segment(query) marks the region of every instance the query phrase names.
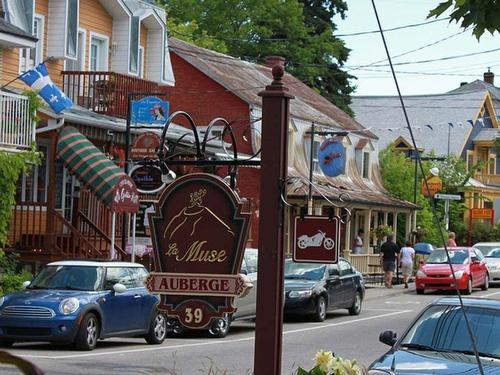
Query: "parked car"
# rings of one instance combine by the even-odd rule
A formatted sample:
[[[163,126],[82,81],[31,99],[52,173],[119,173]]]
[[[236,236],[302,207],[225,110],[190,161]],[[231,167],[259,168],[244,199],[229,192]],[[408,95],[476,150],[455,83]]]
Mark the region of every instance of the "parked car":
[[[413,246],[416,254],[427,255],[431,254],[432,252],[435,248],[435,246],[429,243],[421,242],[419,243],[417,243]]]
[[[236,320],[246,320],[255,318],[256,314],[256,301],[257,275],[258,250],[253,248],[247,248],[245,251],[240,271],[253,286],[245,296],[240,298],[235,298],[234,305],[235,303],[236,310],[233,314],[213,320],[208,330],[209,335],[213,337],[220,338],[225,337],[228,333],[232,322]],[[168,327],[171,332],[176,335],[182,334],[186,329],[178,320],[177,318],[172,318],[168,320]]]
[[[469,298],[463,298],[464,310],[462,311],[458,297],[446,297],[435,301],[428,305],[410,325],[400,338],[391,330],[385,331],[380,334],[379,341],[393,347],[369,366],[371,370],[387,371],[391,374],[417,375],[430,374],[464,374],[475,375],[480,374],[464,317],[464,311],[470,324],[476,343],[484,374],[500,374],[500,301],[491,299]]]
[[[284,279],[285,299],[285,314],[304,315],[310,315],[316,321],[323,321],[328,311],[339,309],[347,309],[351,315],[357,315],[361,312],[365,289],[363,277],[346,259],[340,258],[338,264],[297,263],[288,258],[285,263]]]
[[[481,251],[485,257],[485,261],[487,265],[489,270],[490,282],[500,282],[500,242],[484,242],[482,243],[478,243],[472,246]]]
[[[473,288],[479,287],[483,290],[487,290],[489,286],[489,278],[488,269],[483,255],[480,250],[472,247],[453,247],[448,249],[448,253],[452,264],[452,268],[459,288],[463,294],[471,294]],[[455,289],[453,277],[451,272],[446,253],[444,248],[440,248],[433,251],[429,256],[425,262],[421,263],[415,279],[417,294],[423,294],[426,289],[443,290],[451,290]]]
[[[60,261],[50,263],[41,270],[32,281],[25,284],[26,290],[7,294],[0,298],[0,344],[5,347],[17,342],[26,341],[72,343],[80,350],[91,350],[95,348],[98,340],[116,336],[129,337],[143,336],[148,344],[159,344],[164,341],[167,329],[165,316],[155,309],[160,297],[148,293],[143,283],[149,273],[141,264],[122,262],[76,261]]]

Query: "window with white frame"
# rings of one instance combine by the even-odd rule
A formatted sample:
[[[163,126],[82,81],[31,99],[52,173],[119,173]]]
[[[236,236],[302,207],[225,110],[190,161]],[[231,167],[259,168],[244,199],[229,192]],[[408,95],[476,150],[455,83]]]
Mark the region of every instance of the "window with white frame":
[[[370,157],[370,153],[366,151],[364,151],[363,154],[363,161],[362,176],[363,178],[367,178],[371,177],[369,175]]]
[[[48,166],[47,162],[48,158],[48,146],[39,145],[38,149],[43,155],[41,164],[32,166],[29,173],[23,173],[20,177],[18,181],[16,195],[16,202],[38,202],[43,203],[47,201],[48,173]]]
[[[19,50],[20,61],[19,62],[19,73],[23,73],[30,69],[31,69],[43,61],[44,35],[44,16],[36,14],[33,20],[33,34],[38,40],[36,43],[35,48],[23,48]]]
[[[69,60],[71,59],[66,60],[66,66],[65,70],[72,71],[85,71],[85,62],[84,64],[85,57],[86,31],[82,28],[78,33],[78,51],[77,56],[75,60]],[[83,84],[82,87],[83,89]]]
[[[34,0],[4,0],[4,8],[5,16],[8,22],[13,25],[19,28],[28,33],[32,32],[34,12]]]
[[[66,40],[66,56],[70,58],[76,58],[78,50],[78,14],[79,0],[67,0],[67,4],[66,25],[67,29]]]
[[[90,40],[89,55],[89,71],[106,71],[108,63],[108,39],[105,37],[91,34]]]
[[[135,16],[131,17],[130,40],[130,50],[129,69],[130,73],[138,74],[139,70],[139,44],[140,22],[139,17]]]
[[[315,137],[313,142],[313,146],[312,153],[311,152],[311,139],[306,137],[305,142],[305,146],[306,158],[308,162],[308,166],[310,166],[311,164],[311,158],[312,156],[312,169],[315,173],[320,171],[318,155],[319,150],[321,142],[322,142],[320,138]]]
[[[144,78],[144,47],[140,46],[139,49],[139,56],[138,60],[139,64],[138,70],[140,79],[141,78]]]

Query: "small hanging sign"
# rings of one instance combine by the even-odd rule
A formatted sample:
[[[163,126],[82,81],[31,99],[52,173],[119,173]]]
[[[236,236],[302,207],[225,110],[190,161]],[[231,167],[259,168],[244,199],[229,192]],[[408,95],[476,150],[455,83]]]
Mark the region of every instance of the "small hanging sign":
[[[338,238],[340,231],[340,219],[336,216],[331,217],[325,216],[295,216],[293,252],[293,260],[296,262],[321,263],[337,263],[339,255],[339,242]]]
[[[320,167],[325,176],[331,177],[335,177],[339,175],[344,173],[346,160],[345,154],[346,150],[342,142],[342,137],[335,136],[337,137],[327,138],[320,146],[318,153],[318,158]]]

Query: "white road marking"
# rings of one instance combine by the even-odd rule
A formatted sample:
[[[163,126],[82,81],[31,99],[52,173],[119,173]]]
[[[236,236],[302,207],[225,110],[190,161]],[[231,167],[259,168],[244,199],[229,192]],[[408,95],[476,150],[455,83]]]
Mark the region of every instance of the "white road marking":
[[[204,342],[199,342],[188,344],[183,344],[150,348],[134,349],[92,353],[54,356],[42,355],[27,355],[17,352],[16,354],[24,358],[43,359],[70,359],[92,357],[96,356],[117,355],[121,355],[131,353],[147,352],[185,348],[191,347],[217,345],[224,344],[231,344],[239,342],[252,341],[256,338],[253,337],[249,337],[245,338],[228,340],[212,340]],[[317,325],[300,329],[292,330],[283,332],[284,335],[304,332],[356,323],[397,315],[413,312],[413,310],[403,310],[389,313],[362,318],[336,323]]]
[[[421,304],[421,301],[401,301],[391,300],[389,301],[385,301],[385,304],[404,305],[409,304],[414,304],[416,305]]]
[[[499,295],[500,294],[500,290],[499,292],[496,292],[483,295],[479,296],[481,298],[485,298],[490,297],[495,295]]]

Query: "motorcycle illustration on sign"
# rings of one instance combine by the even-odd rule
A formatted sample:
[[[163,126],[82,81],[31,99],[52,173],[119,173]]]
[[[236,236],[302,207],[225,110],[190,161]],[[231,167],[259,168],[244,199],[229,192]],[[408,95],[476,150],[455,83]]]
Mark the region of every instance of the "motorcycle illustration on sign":
[[[304,235],[300,236],[297,240],[297,246],[301,249],[305,249],[309,247],[319,247],[323,246],[326,250],[333,250],[335,243],[332,238],[326,237],[326,233],[318,229],[318,233],[310,237],[308,235]]]

